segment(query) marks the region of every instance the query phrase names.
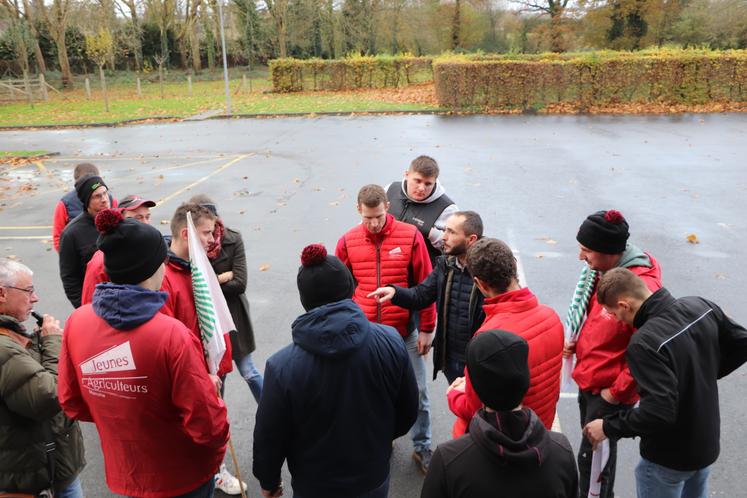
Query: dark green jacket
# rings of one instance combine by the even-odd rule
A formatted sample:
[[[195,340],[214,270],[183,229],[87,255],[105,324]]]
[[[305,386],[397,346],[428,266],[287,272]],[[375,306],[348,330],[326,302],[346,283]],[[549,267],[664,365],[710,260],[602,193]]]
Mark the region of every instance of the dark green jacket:
[[[55,453],[55,489],[64,489],[76,478],[85,465],[83,440],[79,425],[64,416],[57,399],[57,369],[62,337],[56,335],[44,337],[25,348],[8,336],[0,335],[0,491],[36,493],[49,487],[50,483],[45,445],[49,429],[45,429],[45,424],[49,424],[57,445]]]

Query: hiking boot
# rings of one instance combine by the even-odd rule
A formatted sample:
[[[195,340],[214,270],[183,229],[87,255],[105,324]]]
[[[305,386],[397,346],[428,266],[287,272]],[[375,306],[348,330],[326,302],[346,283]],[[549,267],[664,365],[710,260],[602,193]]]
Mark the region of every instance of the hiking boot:
[[[239,495],[241,492],[240,484],[239,480],[229,472],[224,464],[222,464],[218,473],[214,476],[216,489],[217,489],[228,495]],[[246,483],[242,482],[244,491],[246,491],[247,487]]]
[[[417,450],[413,453],[412,457],[418,464],[423,474],[427,474],[428,469],[431,461],[432,455],[432,450],[429,448],[425,448],[423,449]]]

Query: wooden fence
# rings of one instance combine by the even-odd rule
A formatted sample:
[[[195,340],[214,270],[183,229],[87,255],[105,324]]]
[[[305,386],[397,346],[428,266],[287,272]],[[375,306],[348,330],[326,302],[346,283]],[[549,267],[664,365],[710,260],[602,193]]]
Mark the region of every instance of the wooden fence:
[[[29,77],[27,76],[22,79],[6,79],[0,80],[0,100],[7,101],[20,101],[49,100],[49,90],[59,93],[59,91],[46,82],[43,73],[36,77]]]

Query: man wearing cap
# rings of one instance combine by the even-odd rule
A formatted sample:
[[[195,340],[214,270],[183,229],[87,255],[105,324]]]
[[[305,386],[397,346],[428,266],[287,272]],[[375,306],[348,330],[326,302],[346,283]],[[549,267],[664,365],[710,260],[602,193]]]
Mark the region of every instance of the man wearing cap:
[[[434,454],[421,493],[421,498],[491,498],[497,496],[532,498],[578,498],[578,477],[572,449],[564,434],[548,431],[533,411],[521,405],[530,384],[528,360],[530,347],[524,339],[513,333],[500,330],[490,330],[475,336],[467,347],[467,369],[475,390],[483,406],[471,420],[468,434],[438,446]]]
[[[627,268],[642,279],[651,291],[661,288],[661,271],[656,259],[629,242],[629,225],[621,213],[615,210],[593,212],[580,226],[577,237],[580,249],[579,259],[585,262],[566,318],[566,330],[569,335],[564,348],[564,356],[569,357],[575,353],[576,363],[572,376],[579,388],[580,423],[583,428],[590,421],[628,409],[638,401],[636,386],[625,359],[625,352],[634,330],[632,326],[621,321],[604,309],[597,299],[597,287],[600,276],[614,268]],[[591,476],[592,444],[583,436],[578,453],[579,479],[581,496],[587,496]],[[610,440],[608,462],[601,475],[601,498],[613,498],[616,461],[616,441]]]
[[[526,339],[529,346],[528,367],[530,371],[530,384],[523,403],[534,411],[547,429],[551,429],[555,416],[557,403],[559,398],[563,343],[563,325],[553,309],[540,303],[536,295],[528,288],[519,286],[516,260],[510,247],[502,241],[491,238],[484,238],[474,244],[467,253],[466,264],[480,291],[485,297],[483,308],[485,312],[485,321],[475,335],[487,330],[507,330]],[[453,437],[461,436],[467,429],[471,420],[482,404],[472,385],[469,372],[465,369],[463,378],[455,380],[447,391],[449,408],[458,417],[454,424]]]
[[[92,300],[95,287],[98,283],[108,282],[109,279],[104,268],[103,251],[97,250],[93,255],[87,265],[81,293],[81,304],[89,304]],[[131,218],[143,223],[150,224],[151,213],[149,208],[156,207],[156,202],[144,199],[135,195],[128,195],[121,200],[118,207],[124,218]]]
[[[163,277],[167,248],[163,237],[153,226],[123,218],[119,211],[105,210],[96,216],[96,225],[101,233],[97,244],[104,254],[104,264],[111,281],[97,286],[92,303],[76,309],[66,322],[59,368],[59,400],[66,414],[72,418],[95,423],[101,440],[107,483],[113,493],[134,497],[174,497],[207,498],[213,495],[215,473],[223,459],[229,429],[225,407],[206,369],[199,339],[181,322],[160,312],[167,297],[160,289]]]
[[[68,224],[61,236],[59,262],[60,274],[66,296],[72,305],[77,309],[81,304],[81,293],[87,264],[96,250],[96,242],[98,235],[94,221],[96,214],[110,207],[108,188],[100,176],[92,175],[87,175],[80,178],[75,185],[77,194],[84,208],[82,212]]]
[[[727,316],[719,306],[705,299],[693,296],[676,299],[664,287],[653,293],[638,276],[625,268],[616,268],[605,273],[598,285],[597,299],[602,306],[621,321],[637,328],[628,345],[626,357],[640,394],[640,404],[630,410],[619,412],[591,422],[584,427],[584,433],[594,445],[607,438],[640,437],[640,461],[635,472],[638,498],[708,498],[707,481],[711,466],[718,459],[720,432],[719,397],[717,381],[740,367],[747,359],[747,330]]]
[[[292,325],[293,342],[270,357],[266,363],[264,387],[258,409],[254,431],[253,472],[260,482],[263,497],[274,497],[282,495],[281,469],[286,459],[292,477],[293,495],[297,497],[387,497],[392,441],[407,432],[415,420],[418,406],[418,389],[405,346],[395,328],[370,322],[352,299],[355,283],[347,267],[320,244],[313,244],[303,250],[297,280],[300,299],[306,313],[298,317]]]
[[[84,209],[75,189],[73,189],[65,194],[58,202],[55,206],[53,217],[53,225],[52,229],[53,243],[55,251],[59,252],[60,239],[63,231],[69,222],[80,214]],[[73,181],[77,182],[82,176],[89,175],[101,176],[98,167],[90,163],[78,163],[73,170]],[[117,201],[109,194],[110,203],[112,207],[117,207]]]
[[[59,321],[48,315],[44,316],[40,327],[33,330],[25,323],[29,318],[34,305],[40,299],[34,287],[33,272],[23,263],[0,257],[0,496],[38,496],[45,490],[52,490],[56,498],[84,498],[79,475],[85,465],[83,437],[78,423],[66,418],[61,411],[57,396],[57,382],[58,362],[62,337]]]

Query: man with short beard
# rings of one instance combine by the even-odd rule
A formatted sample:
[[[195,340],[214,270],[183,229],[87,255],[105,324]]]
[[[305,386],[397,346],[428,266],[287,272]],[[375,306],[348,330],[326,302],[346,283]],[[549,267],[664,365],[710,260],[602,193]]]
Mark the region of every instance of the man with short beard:
[[[83,206],[83,211],[69,223],[62,233],[60,242],[59,261],[60,275],[66,296],[75,309],[81,306],[81,300],[82,288],[87,264],[97,249],[96,242],[99,235],[94,222],[95,216],[100,212],[110,207],[110,198],[108,188],[100,176],[92,175],[87,175],[80,178],[75,185],[77,195]]]
[[[436,303],[438,316],[437,327],[433,343],[434,380],[439,370],[442,371],[450,384],[464,373],[466,345],[484,320],[483,303],[483,295],[475,285],[473,279],[466,266],[467,249],[483,236],[483,225],[480,215],[473,211],[461,211],[453,214],[447,219],[442,238],[443,255],[438,257],[433,272],[419,285],[409,288],[392,285],[379,288],[368,295],[383,303],[390,300],[394,305],[413,310],[419,310]]]

